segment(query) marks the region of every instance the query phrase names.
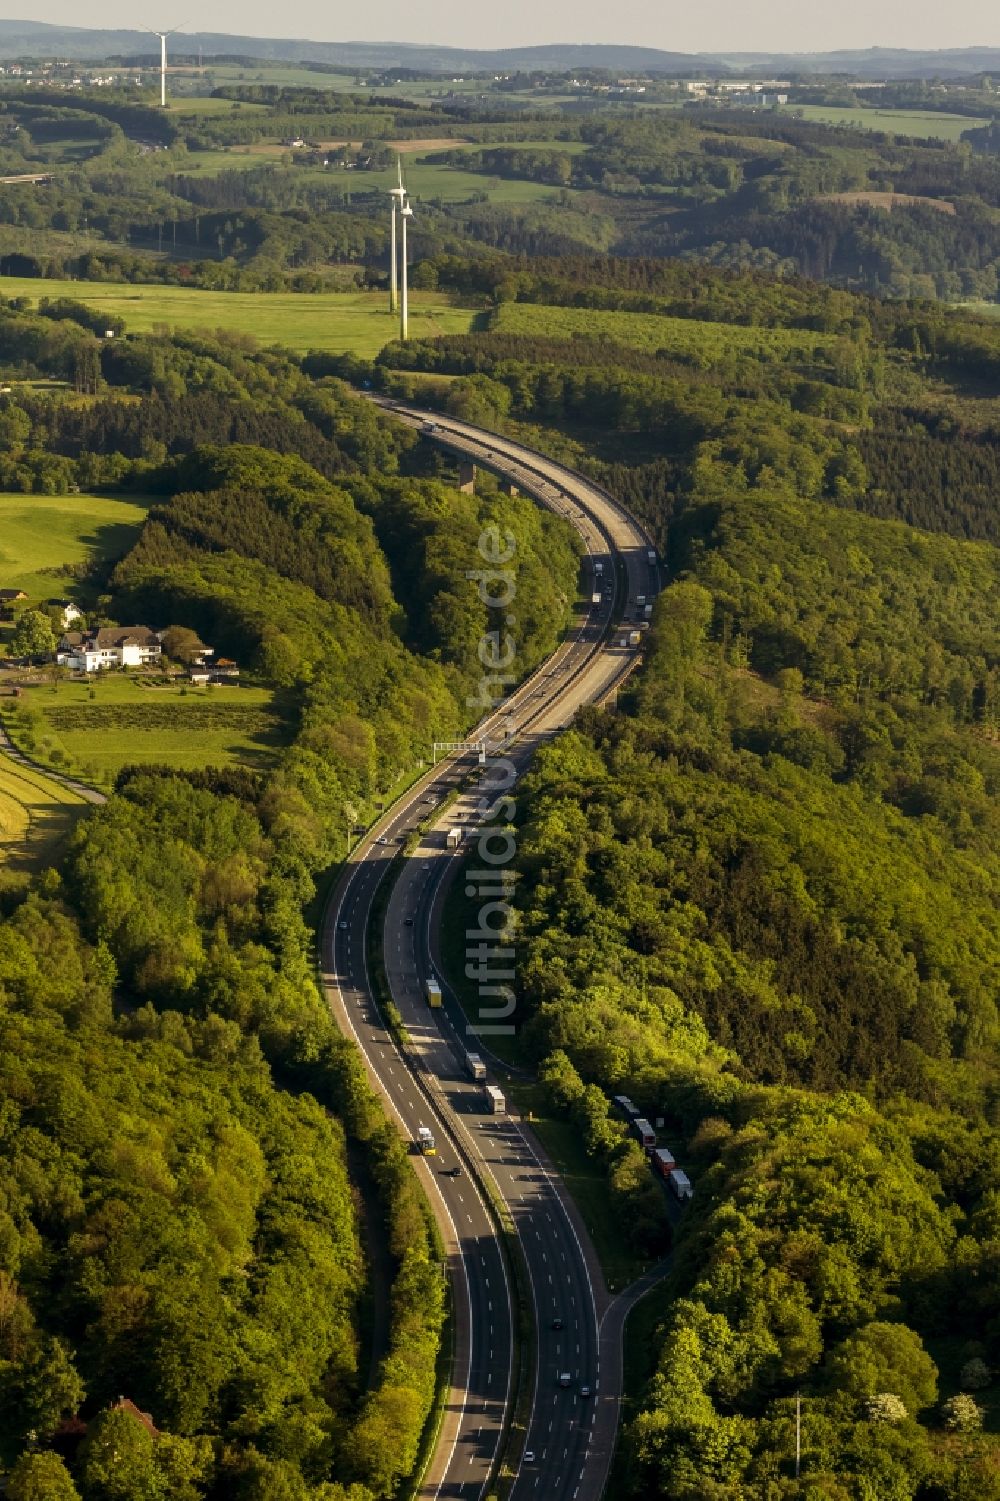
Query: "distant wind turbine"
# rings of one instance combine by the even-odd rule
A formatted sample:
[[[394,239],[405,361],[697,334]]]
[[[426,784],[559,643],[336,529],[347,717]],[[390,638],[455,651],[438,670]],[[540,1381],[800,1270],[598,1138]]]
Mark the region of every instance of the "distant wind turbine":
[[[412,217],[413,211],[408,201],[404,200],[400,209],[401,227],[401,237],[400,256],[401,268],[400,331],[400,339],[405,342],[408,337],[408,275],[407,252],[407,227],[408,219]]]
[[[402,183],[401,159],[397,157],[398,186],[390,189],[391,205],[391,256],[390,279],[390,313],[397,313],[398,305],[397,236],[397,210],[402,211],[406,197],[406,191]]]
[[[160,90],[161,95],[160,102],[162,107],[166,108],[166,74],[167,62],[166,43],[167,37],[176,33],[181,28],[177,26],[162,33],[148,27],[144,28],[151,34],[159,38],[161,46],[161,52],[160,75],[161,79]]]

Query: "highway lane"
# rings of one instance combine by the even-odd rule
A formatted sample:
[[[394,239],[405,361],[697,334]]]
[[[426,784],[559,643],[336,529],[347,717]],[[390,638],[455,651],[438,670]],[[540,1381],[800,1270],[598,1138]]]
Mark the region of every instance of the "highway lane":
[[[373,1008],[366,942],[372,900],[386,871],[391,851],[375,844],[355,867],[357,874],[337,903],[330,970],[336,976],[341,1024],[357,1042],[406,1139],[414,1141],[422,1124],[430,1127],[438,1140],[436,1154],[416,1161],[443,1232],[456,1289],[458,1360],[449,1425],[452,1450],[438,1495],[476,1497],[485,1494],[506,1409],[513,1355],[511,1298],[506,1263],[494,1223],[473,1179],[456,1180],[443,1171],[456,1163],[456,1153],[446,1146],[444,1129],[412,1071]],[[420,809],[419,793],[394,810],[385,838],[405,834]],[[494,1320],[494,1339],[487,1345],[475,1332],[485,1330],[493,1302],[501,1312]]]
[[[524,1248],[538,1338],[537,1387],[525,1448],[535,1459],[522,1465],[514,1493],[518,1497],[570,1498],[578,1492],[589,1458],[595,1404],[601,1401],[597,1332],[600,1288],[595,1289],[577,1231],[560,1198],[554,1180],[536,1155],[517,1118],[496,1118],[486,1110],[483,1087],[472,1082],[464,1064],[466,1049],[477,1050],[477,1040],[466,1035],[462,1019],[449,1017],[442,1034],[439,1016],[431,1014],[411,978],[440,972],[431,956],[438,917],[437,899],[442,875],[453,862],[425,860],[423,854],[434,855],[449,820],[464,813],[463,801],[450,810],[440,830],[427,841],[397,885],[386,918],[386,933],[399,932],[399,914],[413,912],[414,927],[407,926],[396,998],[410,1031],[436,1052],[435,1066],[460,1130],[476,1135],[482,1170],[487,1171],[510,1208]],[[559,1384],[564,1372],[573,1383],[566,1389]],[[581,1396],[580,1387],[590,1386],[592,1396]]]
[[[594,1287],[589,1256],[563,1198],[517,1123],[486,1115],[483,1091],[463,1073],[459,1041],[424,1003],[421,987],[431,965],[433,891],[454,854],[445,849],[442,829],[460,813],[471,821],[476,810],[458,804],[405,864],[389,902],[382,942],[390,987],[411,1037],[410,1055],[422,1077],[423,1091],[372,1009],[364,936],[374,894],[397,842],[433,806],[425,801],[431,782],[443,788],[460,775],[453,757],[411,789],[361,845],[333,896],[323,949],[329,992],[342,1025],[355,1037],[402,1128],[412,1139],[420,1124],[429,1124],[446,1147],[448,1168],[464,1157],[491,1181],[507,1206],[523,1246],[538,1329],[538,1366],[527,1446],[535,1460],[521,1465],[515,1495],[584,1501],[600,1495],[610,1456],[619,1393],[601,1387],[597,1332],[605,1294]],[[579,705],[604,698],[634,665],[635,652],[621,647],[618,631],[602,650],[618,584],[611,554],[622,556],[629,602],[655,594],[659,575],[647,558],[647,540],[633,521],[597,487],[536,454],[460,423],[437,419],[434,439],[496,470],[575,522],[589,556],[588,586],[599,582],[594,564],[603,564],[600,606],[590,609],[555,654],[469,736],[525,766],[538,745],[569,722]],[[444,1176],[445,1155],[418,1162],[452,1252],[458,1331],[454,1393],[425,1495],[482,1497],[498,1454],[510,1386],[512,1313],[509,1274],[495,1226],[472,1176]],[[422,426],[423,413],[396,413]],[[563,1370],[571,1375],[571,1387],[558,1384]],[[580,1385],[590,1385],[595,1397],[581,1397]]]

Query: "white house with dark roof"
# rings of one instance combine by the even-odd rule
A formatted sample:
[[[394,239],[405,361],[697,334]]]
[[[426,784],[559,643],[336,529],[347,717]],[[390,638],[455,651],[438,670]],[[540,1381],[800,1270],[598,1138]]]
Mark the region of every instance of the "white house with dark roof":
[[[84,632],[70,631],[64,634],[57,647],[57,663],[87,673],[122,667],[140,667],[159,659],[162,653],[161,642],[156,633],[144,625],[124,627],[103,627]]]

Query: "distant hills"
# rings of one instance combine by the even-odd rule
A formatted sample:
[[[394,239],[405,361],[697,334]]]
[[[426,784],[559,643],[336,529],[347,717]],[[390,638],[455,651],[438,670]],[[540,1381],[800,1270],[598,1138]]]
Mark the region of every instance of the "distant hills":
[[[815,74],[845,73],[865,79],[949,78],[1000,71],[1000,47],[976,47],[922,51],[873,47],[869,49],[797,54],[751,53],[718,54],[714,60],[737,71],[766,68],[784,73]]]
[[[980,47],[925,52],[882,48],[824,53],[792,54],[759,53],[689,54],[644,47],[607,44],[561,44],[493,50],[473,50],[433,45],[383,42],[318,42],[305,39],[255,37],[183,30],[175,44],[187,53],[200,47],[206,57],[220,55],[266,61],[305,61],[372,71],[400,67],[449,75],[488,71],[598,69],[635,73],[741,73],[747,70],[805,74],[848,73],[866,79],[953,77],[1000,71],[1000,48]],[[17,19],[0,21],[0,60],[27,56],[95,61],[117,56],[153,55],[155,44],[147,32],[70,27]]]

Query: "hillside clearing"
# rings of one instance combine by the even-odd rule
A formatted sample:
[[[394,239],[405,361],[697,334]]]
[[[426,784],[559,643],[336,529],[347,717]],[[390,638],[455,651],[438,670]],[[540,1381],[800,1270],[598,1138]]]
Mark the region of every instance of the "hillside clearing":
[[[654,354],[660,351],[704,362],[726,352],[775,357],[789,354],[810,358],[831,343],[831,335],[807,331],[738,326],[650,313],[624,312],[509,302],[502,305],[492,320],[491,329],[494,333],[532,337],[581,340],[581,357],[585,355],[586,341],[592,340],[616,344]]]
[[[96,283],[5,277],[5,296],[70,298],[124,319],[129,332],[152,332],[158,324],[181,330],[223,331],[254,335],[261,344],[279,344],[300,353],[316,350],[372,357],[397,334],[398,320],[388,312],[387,295],[381,292],[317,293],[226,293],[175,286]],[[410,332],[412,338],[428,338],[443,334],[470,332],[477,309],[454,302],[446,293],[410,291]]]
[[[51,597],[73,594],[73,580],[57,573],[61,565],[86,563],[120,556],[131,546],[145,517],[147,504],[143,499],[120,500],[89,494],[55,496],[0,492],[0,587],[24,590],[33,604]]]
[[[885,191],[855,191],[817,195],[815,202],[843,203],[849,206],[866,205],[883,208],[890,210],[897,207],[927,207],[953,217],[957,211],[954,202],[938,198]]]
[[[0,869],[27,872],[44,867],[51,859],[53,848],[70,830],[87,805],[82,797],[38,772],[15,761],[0,750]]]
[[[976,117],[925,110],[880,109],[876,108],[796,104],[781,112],[795,112],[807,120],[836,125],[854,126],[861,129],[908,136],[919,139],[938,138],[957,143],[964,131],[991,123],[984,117]]]

